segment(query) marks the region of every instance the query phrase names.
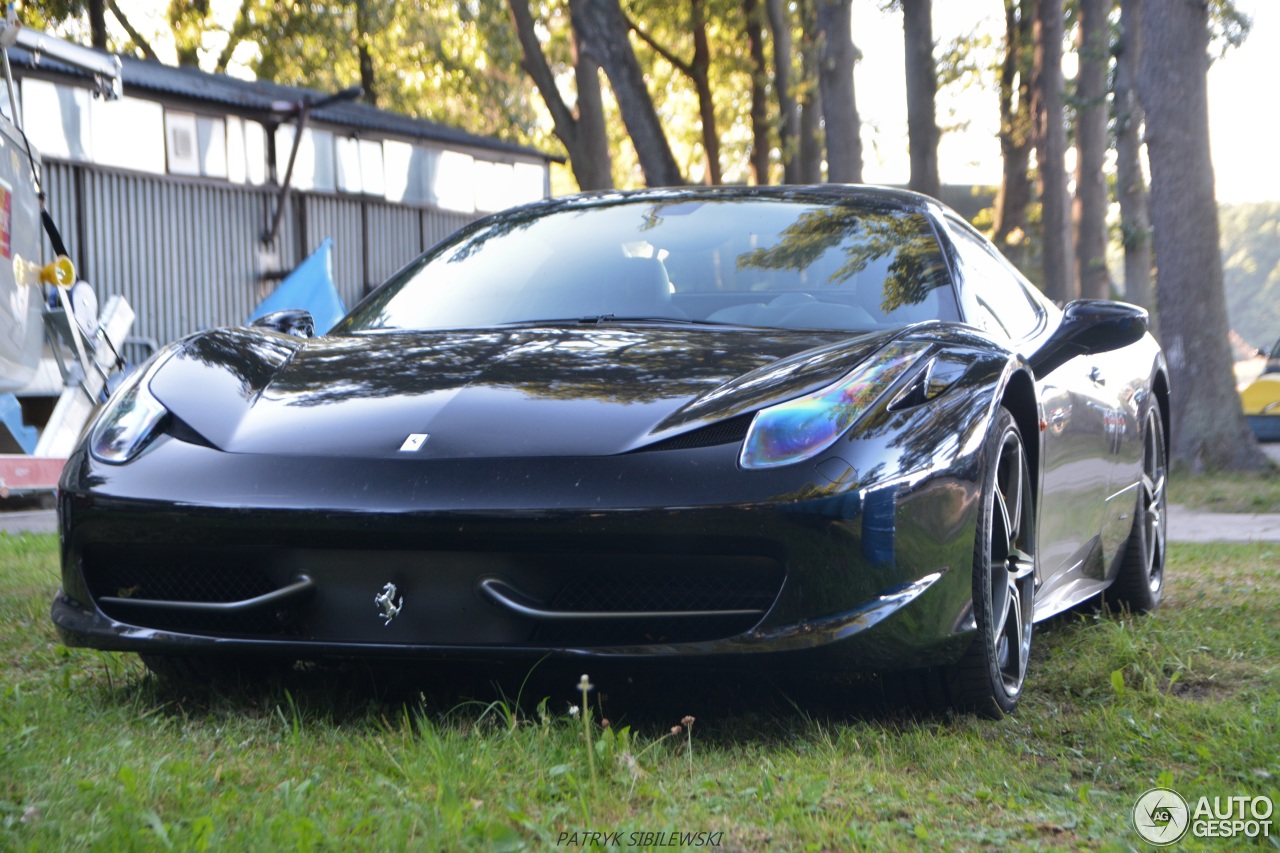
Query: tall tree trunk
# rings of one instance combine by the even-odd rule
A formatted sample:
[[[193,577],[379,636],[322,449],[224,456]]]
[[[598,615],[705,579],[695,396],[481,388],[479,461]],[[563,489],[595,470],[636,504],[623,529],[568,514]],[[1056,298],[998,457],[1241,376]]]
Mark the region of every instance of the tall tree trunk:
[[[1064,21],[1062,0],[1038,0],[1034,32],[1035,48],[1033,82],[1033,104],[1034,134],[1042,205],[1044,286],[1046,294],[1053,300],[1066,302],[1076,298],[1076,279],[1073,262],[1069,197],[1065,167],[1066,137],[1063,96],[1064,84],[1061,68]]]
[[[1118,47],[1114,90],[1114,105],[1116,120],[1116,180],[1121,219],[1121,236],[1124,253],[1124,291],[1126,300],[1144,307],[1152,312],[1153,323],[1158,317],[1155,308],[1151,274],[1151,229],[1147,193],[1140,158],[1140,130],[1144,116],[1133,87],[1141,44],[1139,22],[1141,10],[1140,0],[1120,0],[1121,33]]]
[[[704,0],[691,0],[691,22],[694,44],[694,57],[691,65],[692,77],[698,97],[703,144],[707,165],[706,184],[717,185],[724,183],[720,159],[720,148],[713,97],[709,79],[710,53],[705,16]]]
[[[859,117],[857,111],[853,77],[856,53],[852,38],[852,0],[817,0],[816,21],[820,44],[819,85],[823,107],[827,158],[828,180],[833,183],[860,183],[862,179],[862,154]]]
[[[87,4],[92,46],[105,51],[107,47],[106,11],[105,0],[90,0]]]
[[[799,86],[799,123],[797,180],[803,184],[816,184],[822,180],[822,144],[820,136],[822,111],[821,90],[818,81],[820,73],[820,40],[817,31],[815,0],[798,0],[802,23],[802,79]]]
[[[697,93],[702,140],[707,167],[703,182],[711,185],[720,185],[723,181],[720,160],[720,149],[713,95],[710,83],[710,52],[705,14],[704,0],[690,0],[690,27],[692,31],[694,44],[694,54],[691,61],[686,61],[677,56],[672,49],[660,43],[633,20],[627,19],[629,29],[670,64],[691,80]]]
[[[579,47],[585,56],[598,64],[608,77],[648,186],[676,186],[684,182],[646,86],[643,73],[636,58],[628,36],[629,26],[617,0],[569,0],[573,27],[579,39]]]
[[[798,183],[800,179],[799,156],[800,115],[792,79],[793,46],[791,20],[785,0],[764,0],[771,34],[773,39],[774,81],[779,107],[779,146],[784,170],[783,181],[788,184]]]
[[[574,44],[574,68],[577,91],[577,113],[576,117],[562,97],[554,74],[543,52],[527,0],[507,0],[523,55],[523,66],[538,89],[552,118],[554,131],[569,154],[570,165],[580,189],[585,190],[612,188],[613,184],[598,65],[577,50],[576,33]]]
[[[582,55],[574,40],[574,76],[577,92],[576,145],[573,159],[575,176],[581,189],[585,190],[613,188],[612,161],[609,144],[599,67],[597,63]],[[576,164],[581,160],[581,168]]]
[[[909,189],[937,198],[940,191],[938,156],[939,132],[936,123],[935,104],[937,88],[937,75],[934,57],[931,20],[932,0],[902,0],[910,167]]]
[[[355,7],[359,66],[362,91],[361,99],[367,104],[376,107],[378,103],[378,87],[370,44],[373,27],[367,6],[368,0],[358,0]]]
[[[1212,164],[1210,156],[1207,95],[1208,45],[1207,11],[1203,0],[1147,0],[1140,20],[1142,47],[1138,64],[1137,89],[1146,113],[1146,141],[1152,177],[1151,206],[1161,328],[1170,370],[1173,397],[1170,447],[1172,459],[1196,470],[1250,470],[1262,468],[1266,462],[1244,420],[1232,368]]]
[[[1002,156],[1003,175],[995,204],[996,214],[994,226],[996,243],[1009,258],[1020,265],[1025,263],[1028,244],[1028,208],[1031,201],[1030,156],[1032,148],[1032,127],[1031,104],[1033,0],[1004,0],[1006,32],[999,84],[1000,98],[1000,129],[999,138]]]
[[[750,62],[751,80],[751,113],[752,145],[750,155],[750,162],[753,184],[762,185],[770,183],[770,129],[768,119],[767,87],[768,73],[764,45],[765,15],[760,0],[743,0],[743,10]]]
[[[1076,125],[1077,162],[1076,191],[1073,214],[1076,230],[1076,255],[1080,294],[1086,298],[1105,299],[1110,297],[1110,278],[1106,263],[1108,193],[1103,169],[1108,145],[1107,132],[1107,73],[1109,61],[1109,23],[1107,17],[1111,4],[1110,0],[1078,0],[1079,27],[1077,48],[1079,67],[1076,85],[1077,116]]]

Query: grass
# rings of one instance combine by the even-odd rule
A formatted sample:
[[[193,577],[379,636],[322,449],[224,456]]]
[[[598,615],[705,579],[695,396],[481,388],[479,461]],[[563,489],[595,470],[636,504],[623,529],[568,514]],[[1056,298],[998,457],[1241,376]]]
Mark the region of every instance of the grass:
[[[1280,471],[1274,468],[1264,472],[1232,475],[1212,474],[1197,475],[1178,470],[1170,479],[1170,501],[1195,509],[1212,512],[1237,513],[1267,513],[1280,512]]]
[[[616,846],[656,850],[673,839],[644,833],[683,832],[727,850],[1142,849],[1129,820],[1137,796],[1160,783],[1187,796],[1280,795],[1280,545],[1171,546],[1169,597],[1151,618],[1089,613],[1067,615],[1039,627],[1029,686],[1018,714],[997,724],[962,716],[917,716],[864,701],[859,684],[814,686],[721,674],[698,679],[591,671],[590,706],[571,719],[568,707],[583,702],[578,672],[535,674],[539,682],[507,684],[498,694],[485,677],[441,682],[434,673],[386,688],[364,671],[298,671],[265,685],[174,690],[149,677],[134,657],[61,647],[46,615],[56,581],[55,537],[0,534],[0,649],[4,670],[0,710],[0,850],[482,850],[601,849],[615,839],[582,833],[619,833]],[[1231,849],[1241,843],[1186,838],[1180,849]],[[582,716],[588,712],[595,773],[593,780]]]

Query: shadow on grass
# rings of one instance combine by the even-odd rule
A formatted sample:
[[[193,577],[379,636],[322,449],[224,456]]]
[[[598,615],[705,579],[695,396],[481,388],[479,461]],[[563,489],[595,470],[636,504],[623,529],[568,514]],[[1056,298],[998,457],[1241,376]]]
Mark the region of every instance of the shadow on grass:
[[[139,715],[157,714],[184,717],[252,716],[285,712],[299,720],[354,727],[406,716],[445,724],[474,725],[491,717],[495,725],[508,725],[512,718],[537,721],[540,702],[551,716],[566,716],[571,705],[583,704],[578,685],[584,666],[545,662],[528,671],[504,666],[406,663],[388,664],[355,661],[329,664],[304,663],[268,674],[225,672],[200,682],[155,676],[139,667],[107,686],[101,702],[132,706]],[[874,721],[891,727],[918,719],[919,711],[889,705],[878,676],[787,675],[774,673],[644,668],[593,663],[586,669],[594,688],[588,694],[594,720],[644,731],[664,732],[687,716],[696,717],[700,738],[737,742],[753,738],[774,739],[792,734],[812,722]]]

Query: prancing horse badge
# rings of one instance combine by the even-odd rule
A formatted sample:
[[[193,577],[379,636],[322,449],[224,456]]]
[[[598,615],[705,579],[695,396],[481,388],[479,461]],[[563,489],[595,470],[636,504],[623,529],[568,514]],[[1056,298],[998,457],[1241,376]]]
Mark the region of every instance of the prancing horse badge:
[[[429,437],[429,434],[410,434],[399,448],[400,452],[411,452],[419,450],[425,444]]]

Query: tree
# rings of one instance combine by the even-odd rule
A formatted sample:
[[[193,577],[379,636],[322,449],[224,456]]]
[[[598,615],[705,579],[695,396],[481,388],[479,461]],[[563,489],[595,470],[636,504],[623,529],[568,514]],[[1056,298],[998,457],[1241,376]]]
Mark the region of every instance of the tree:
[[[608,76],[623,119],[633,143],[648,186],[670,186],[682,184],[683,179],[646,86],[644,77],[628,37],[628,24],[617,0],[570,0],[570,12],[574,29],[580,39],[579,46],[584,55],[598,64]]]
[[[688,30],[693,35],[693,56],[687,61],[677,57],[673,51],[661,44],[632,19],[627,19],[630,28],[640,39],[692,82],[697,95],[703,147],[707,162],[706,183],[713,185],[721,184],[723,180],[720,158],[720,144],[716,121],[714,100],[711,89],[710,73],[711,57],[707,29],[705,0],[690,0]]]
[[[1209,31],[1207,10],[1202,0],[1146,0],[1140,22],[1142,47],[1138,63],[1137,90],[1146,113],[1146,141],[1151,169],[1151,208],[1161,327],[1175,399],[1171,414],[1171,458],[1196,470],[1257,470],[1267,464],[1244,420],[1231,365],[1217,212],[1209,140],[1207,85]]]
[[[1002,154],[1002,178],[995,204],[994,238],[997,245],[1016,263],[1025,264],[1028,241],[1028,209],[1031,202],[1030,156],[1033,144],[1032,133],[1031,90],[1033,47],[1034,0],[1004,0],[1006,30],[999,80],[1000,124],[999,140]]]
[[[560,92],[556,77],[544,53],[527,0],[509,0],[513,21],[523,53],[523,66],[538,89],[551,116],[555,133],[568,153],[571,167],[580,189],[587,190],[611,188],[613,184],[611,157],[609,151],[598,65],[583,55],[573,42],[573,70],[577,93],[576,112],[567,104]]]
[[[1115,48],[1116,64],[1114,95],[1116,166],[1116,191],[1121,215],[1120,234],[1124,257],[1124,295],[1126,300],[1144,307],[1152,312],[1153,321],[1157,319],[1152,286],[1151,230],[1147,191],[1140,158],[1141,139],[1140,132],[1144,116],[1133,87],[1141,44],[1138,22],[1141,10],[1140,0],[1120,0],[1120,30],[1118,43]]]
[[[862,153],[859,116],[856,105],[853,73],[857,54],[852,39],[852,0],[816,0],[816,32],[818,37],[820,56],[818,80],[822,98],[827,158],[828,180],[834,183],[860,183],[862,179]]]
[[[770,183],[770,138],[768,88],[769,80],[765,49],[765,10],[761,0],[743,0],[742,9],[750,59],[751,89],[751,104],[750,113],[753,143],[750,154],[751,171],[753,182],[758,185]]]
[[[1064,19],[1062,0],[1038,0],[1033,32],[1035,45],[1032,95],[1033,136],[1036,153],[1042,206],[1044,290],[1050,298],[1060,302],[1070,301],[1076,294],[1076,280],[1071,250],[1070,203],[1065,169],[1066,135],[1064,119],[1063,76],[1061,68]]]
[[[909,189],[936,197],[940,191],[940,180],[937,154],[939,134],[936,122],[935,105],[937,86],[937,72],[933,52],[932,17],[932,0],[901,0],[903,18],[910,169]]]
[[[1076,148],[1077,152],[1076,191],[1073,212],[1076,235],[1076,264],[1079,276],[1078,292],[1086,298],[1104,299],[1110,297],[1110,278],[1106,264],[1108,191],[1104,169],[1108,144],[1107,74],[1110,56],[1108,15],[1112,0],[1078,0],[1078,22],[1077,49],[1079,68],[1076,80]]]
[[[822,92],[818,82],[820,74],[820,55],[822,40],[819,35],[816,4],[822,0],[797,0],[801,21],[801,77],[798,94],[799,112],[799,133],[797,145],[797,157],[798,161],[797,178],[799,183],[814,184],[822,180],[822,159],[821,118],[823,113]]]
[[[779,148],[784,168],[783,181],[788,184],[800,183],[799,143],[800,131],[800,107],[796,97],[792,76],[793,51],[792,26],[786,0],[765,0],[770,33],[773,39],[774,81],[779,110]]]

